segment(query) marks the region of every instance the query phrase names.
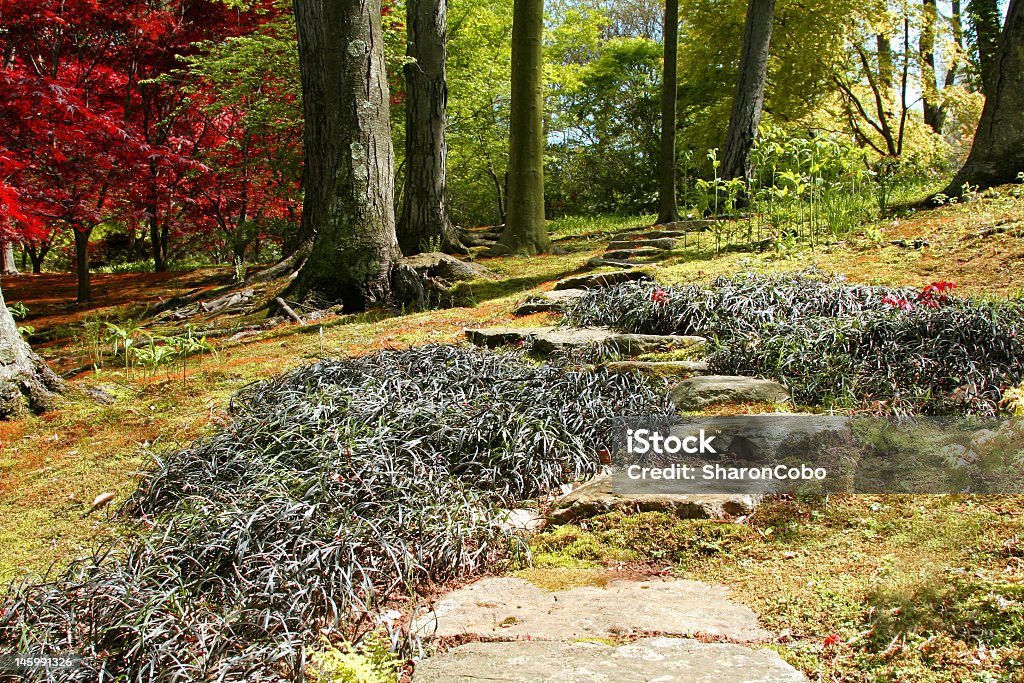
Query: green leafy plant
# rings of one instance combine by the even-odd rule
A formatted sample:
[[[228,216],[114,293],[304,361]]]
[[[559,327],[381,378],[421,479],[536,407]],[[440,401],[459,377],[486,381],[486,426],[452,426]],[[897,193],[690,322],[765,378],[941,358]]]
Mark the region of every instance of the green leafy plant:
[[[314,683],[396,683],[398,667],[403,663],[390,649],[390,640],[376,631],[368,635],[356,647],[346,642],[336,647],[324,638],[309,654],[310,664],[307,668],[307,674]]]

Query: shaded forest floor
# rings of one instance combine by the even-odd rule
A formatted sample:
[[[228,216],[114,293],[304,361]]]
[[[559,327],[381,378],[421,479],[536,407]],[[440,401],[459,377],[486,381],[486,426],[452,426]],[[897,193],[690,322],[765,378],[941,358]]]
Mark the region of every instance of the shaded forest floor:
[[[550,289],[556,279],[584,271],[586,260],[601,253],[613,233],[650,223],[652,217],[556,221],[551,228],[565,254],[480,260],[500,278],[462,283],[456,290],[457,307],[404,315],[382,311],[326,318],[309,325],[283,324],[230,342],[234,332],[261,322],[266,313],[219,316],[182,322],[149,323],[146,329],[161,335],[181,333],[191,324],[197,335],[207,334],[217,352],[153,370],[125,367],[111,356],[104,322],[120,325],[139,319],[147,306],[200,289],[230,287],[235,273],[228,268],[166,274],[95,275],[96,300],[87,307],[73,306],[73,275],[20,276],[2,281],[6,300],[27,304],[34,348],[64,374],[95,362],[103,370],[80,372],[71,379],[81,389],[99,388],[113,400],[103,405],[82,391],[69,397],[58,411],[16,422],[0,423],[0,581],[65,563],[119,530],[105,510],[89,511],[95,496],[112,491],[122,500],[151,461],[150,453],[184,445],[221,425],[231,395],[242,386],[325,356],[354,355],[377,349],[462,340],[463,327],[504,325],[527,293]],[[732,584],[779,631],[790,631],[797,643],[779,643],[804,670],[858,671],[865,664],[851,648],[829,650],[820,643],[834,631],[845,643],[864,629],[864,613],[871,607],[905,613],[900,604],[926,604],[919,622],[946,614],[968,594],[1008,615],[1006,623],[979,627],[1024,637],[1024,557],[1020,499],[854,499],[823,508],[765,509],[780,519],[773,525],[748,528],[739,542],[712,540],[713,553],[692,547],[666,557],[624,558],[602,551],[580,559],[556,544],[550,568],[605,570],[627,560],[666,565],[671,570]],[[1019,297],[1024,291],[1024,198],[1016,197],[1016,187],[974,201],[887,219],[834,244],[761,253],[717,252],[714,236],[709,233],[664,257],[651,272],[662,283],[694,282],[742,271],[775,272],[817,267],[862,283],[922,286],[937,280],[955,281],[960,295]],[[896,628],[882,644],[880,631],[861,637],[891,651],[882,677],[845,680],[1001,680],[1002,665],[985,678],[993,662],[971,630],[915,640]],[[1019,593],[978,593],[977,586],[996,580],[1017,586]],[[553,315],[541,314],[515,319],[518,326],[552,324]],[[285,284],[279,281],[255,288],[257,300],[268,300]],[[948,573],[976,576],[962,595]],[[888,597],[875,595],[886,586],[896,586]],[[924,676],[932,668],[950,673]],[[949,667],[934,659],[951,657]]]

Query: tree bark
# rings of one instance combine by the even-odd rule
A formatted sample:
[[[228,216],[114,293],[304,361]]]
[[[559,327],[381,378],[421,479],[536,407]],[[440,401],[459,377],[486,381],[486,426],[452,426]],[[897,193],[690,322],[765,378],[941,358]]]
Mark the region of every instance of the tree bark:
[[[543,125],[544,101],[542,40],[543,36],[544,0],[514,0],[511,46],[511,97],[509,175],[506,206],[506,225],[500,242],[516,253],[534,254],[549,251],[550,243],[545,223],[544,190],[544,153],[545,143]]]
[[[894,80],[894,66],[891,42],[889,37],[880,34],[876,36],[876,44],[878,67],[878,88],[883,92],[883,101],[887,103],[887,114],[894,96],[893,90]]]
[[[19,273],[14,253],[13,242],[5,241],[2,245],[2,252],[0,252],[0,275],[9,276],[18,275]]]
[[[662,224],[678,221],[679,217],[676,194],[676,121],[678,81],[677,77],[678,55],[678,29],[679,25],[678,0],[666,0],[663,29],[664,41],[663,64],[663,80],[661,98],[661,133],[659,163],[659,209],[657,222]]]
[[[28,255],[31,263],[33,274],[41,274],[44,261],[50,249],[50,244],[41,244],[37,246],[28,242],[25,246],[25,251]]]
[[[1024,80],[1024,0],[1011,0],[991,75],[991,92],[987,96],[970,155],[965,164],[944,192],[947,196],[960,196],[965,183],[982,188],[1016,181],[1019,173],[1024,172]]]
[[[0,419],[17,418],[29,410],[41,412],[52,407],[57,393],[63,386],[61,381],[30,348],[18,332],[17,326],[4,301],[2,291],[0,291]]]
[[[89,241],[92,227],[77,226],[73,226],[75,245],[77,284],[77,302],[82,303],[88,302],[91,298],[91,286],[89,262]]]
[[[751,153],[755,143],[763,109],[764,91],[767,73],[775,0],[749,0],[737,83],[733,100],[723,162],[723,178],[742,178],[749,182],[753,171]]]
[[[342,303],[344,311],[359,311],[377,303],[384,303],[389,298],[392,265],[401,257],[395,230],[394,198],[394,159],[389,120],[389,93],[384,61],[380,0],[352,0],[346,3],[329,0],[295,0],[305,124],[306,186],[302,225],[314,234],[312,250],[287,293],[303,300],[314,296]]]
[[[148,209],[149,216],[148,220],[150,231],[150,238],[155,272],[166,272],[168,268],[166,249],[166,243],[163,238],[157,211],[158,207],[151,205]]]
[[[447,214],[446,189],[446,109],[447,105],[446,56],[447,0],[407,0],[408,57],[413,60],[405,66],[406,84],[406,174],[401,216],[398,222],[398,238],[403,254],[410,255],[431,249],[431,244],[436,242],[442,251],[466,253]]]
[[[939,91],[935,66],[935,29],[938,18],[938,12],[935,0],[922,0],[922,17],[923,21],[919,41],[919,49],[921,61],[923,118],[925,123],[935,132],[941,134],[942,130],[944,115],[942,107],[939,101]]]
[[[998,5],[998,0],[969,0],[966,7],[973,29],[978,56],[983,95],[990,96],[994,90],[996,64],[1000,41],[1000,15]]]

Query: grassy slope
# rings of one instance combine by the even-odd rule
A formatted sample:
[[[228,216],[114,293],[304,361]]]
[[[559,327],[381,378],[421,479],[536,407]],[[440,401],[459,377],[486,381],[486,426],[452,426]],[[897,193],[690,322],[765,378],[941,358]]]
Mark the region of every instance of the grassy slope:
[[[610,234],[645,220],[562,221],[553,228],[566,255],[485,260],[503,279],[472,283],[459,289],[463,307],[403,316],[372,315],[334,318],[306,327],[285,325],[238,342],[217,341],[218,355],[190,366],[184,380],[180,368],[147,376],[110,367],[75,378],[83,386],[102,386],[119,397],[114,405],[102,406],[83,396],[71,398],[60,411],[14,423],[0,423],[0,577],[45,570],[52,562],[64,563],[101,538],[117,532],[103,511],[88,513],[92,498],[107,490],[123,496],[133,487],[135,473],[147,466],[149,449],[171,448],[216,427],[231,394],[244,384],[281,372],[320,355],[357,354],[381,347],[457,341],[464,326],[505,324],[525,291],[549,289],[556,278],[578,272],[589,257],[600,253]],[[910,562],[907,577],[934,564],[939,574],[961,566],[968,575],[996,572],[1004,580],[1022,581],[1019,539],[1024,537],[1020,501],[977,500],[964,507],[955,502],[912,504],[879,503],[880,508],[858,499],[817,511],[784,546],[798,554],[790,559],[774,541],[752,536],[721,562],[692,563],[683,556],[667,560],[687,573],[736,584],[742,596],[760,610],[769,626],[798,634],[796,644],[787,645],[789,656],[809,670],[857,671],[856,648],[833,653],[814,653],[814,644],[829,630],[848,640],[864,620],[868,588],[889,583],[886,562]],[[1003,195],[883,222],[867,232],[848,242],[789,255],[731,253],[716,256],[709,238],[672,253],[655,272],[665,282],[695,281],[743,270],[791,270],[811,266],[843,273],[853,280],[918,285],[939,279],[956,281],[964,294],[1018,296],[1024,286],[1024,239],[1024,199]],[[85,319],[117,319],[131,314],[131,304],[226,282],[231,273],[208,271],[173,278],[127,275],[106,277],[98,309],[68,309],[59,303],[61,289],[72,281],[49,276],[52,286],[40,288],[41,278],[5,279],[4,295],[43,315],[27,321],[40,333],[58,331],[70,335],[40,346],[38,350],[59,369],[75,368],[93,359],[94,349],[80,323]],[[984,655],[956,640],[941,656],[957,657],[973,675],[985,670]],[[989,542],[1013,547],[1002,565],[971,549]],[[926,239],[932,246],[921,251],[891,246],[887,239]],[[970,237],[997,222],[1009,230],[983,238]],[[228,317],[210,322],[229,329],[252,320]],[[537,314],[516,324],[541,325],[551,318]],[[928,669],[916,654],[911,671]],[[850,534],[835,530],[855,518]]]

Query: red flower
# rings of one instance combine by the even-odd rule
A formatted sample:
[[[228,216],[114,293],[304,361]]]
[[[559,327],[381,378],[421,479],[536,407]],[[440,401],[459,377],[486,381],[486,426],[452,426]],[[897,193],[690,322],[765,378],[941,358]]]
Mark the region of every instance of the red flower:
[[[668,295],[666,291],[660,288],[657,288],[652,292],[651,299],[654,303],[661,305],[666,304],[668,300]]]
[[[825,648],[835,647],[842,643],[841,639],[836,633],[831,633],[824,639],[823,644]]]

